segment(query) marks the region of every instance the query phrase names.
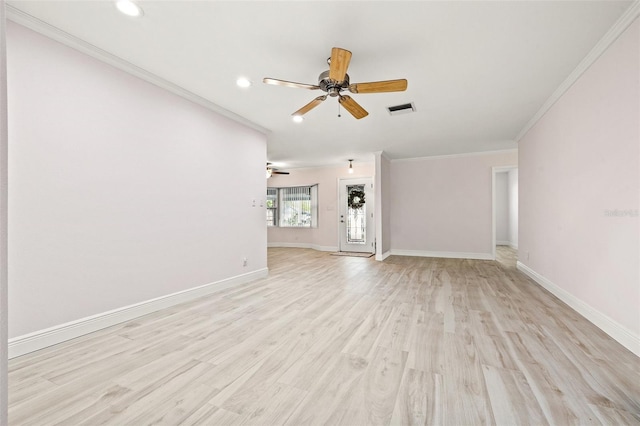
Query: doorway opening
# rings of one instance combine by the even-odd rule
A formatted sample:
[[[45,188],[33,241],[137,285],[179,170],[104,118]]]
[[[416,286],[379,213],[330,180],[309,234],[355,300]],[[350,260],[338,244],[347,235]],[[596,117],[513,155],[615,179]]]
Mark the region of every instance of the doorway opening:
[[[501,247],[508,248],[517,255],[518,241],[518,170],[517,166],[506,166],[502,167],[493,167],[492,172],[493,216],[492,225],[492,242],[493,258],[496,259],[496,253],[497,247]]]

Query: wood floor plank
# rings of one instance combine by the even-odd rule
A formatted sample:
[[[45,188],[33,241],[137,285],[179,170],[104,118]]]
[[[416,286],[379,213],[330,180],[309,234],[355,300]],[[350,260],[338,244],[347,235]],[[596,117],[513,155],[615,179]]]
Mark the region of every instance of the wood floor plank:
[[[190,426],[211,425],[215,424],[213,418],[218,416],[221,414],[217,412],[221,409],[206,403],[199,407],[196,411],[182,421],[181,426]],[[234,416],[233,420],[237,421],[238,415],[234,413],[230,413],[228,414]],[[234,422],[229,422],[230,425]]]
[[[97,415],[102,412],[109,409],[112,405],[120,403],[131,395],[132,391],[130,389],[117,385],[106,389],[102,388],[98,388],[91,394],[91,398],[88,398],[88,403],[82,405],[78,404],[73,405],[73,412],[60,417],[60,411],[56,410],[55,415],[59,420],[54,424],[57,426],[64,426],[72,424],[83,424],[87,419]]]
[[[360,388],[355,391],[349,400],[345,400],[342,404],[346,407],[344,414],[339,417],[330,417],[329,422],[333,424],[351,424],[384,425],[389,424],[392,416],[398,391],[406,365],[407,353],[405,352],[378,346],[375,351],[360,383]]]
[[[602,425],[629,425],[640,424],[640,412],[631,413],[621,410],[615,408],[599,406],[600,405],[589,405],[595,416]]]
[[[369,358],[375,349],[376,343],[380,337],[392,314],[394,308],[385,304],[381,304],[371,309],[344,349],[344,353],[352,354],[364,358]]]
[[[260,365],[245,381],[238,386],[234,387],[232,391],[225,388],[211,403],[238,414],[255,413],[259,411],[261,417],[266,407],[261,410],[256,404],[264,400],[263,396],[270,393],[274,389],[282,392],[285,386],[280,381],[284,373],[290,369],[304,355],[313,348],[314,342],[321,336],[305,331],[304,326],[297,330],[297,335],[293,338],[284,340]]]
[[[444,379],[445,393],[444,403],[445,407],[444,419],[446,424],[458,425],[467,424],[491,424],[495,422],[480,361],[475,346],[473,337],[467,336],[458,336],[447,332],[444,342],[445,364],[442,374]]]
[[[184,424],[192,424],[206,426],[219,426],[237,425],[241,424],[242,417],[239,414],[228,411],[218,407],[210,408],[210,405],[205,405],[203,412],[197,412],[193,415],[185,420]]]
[[[136,424],[163,425],[180,425],[193,415],[197,413],[199,409],[214,397],[220,390],[205,385],[190,386],[186,392],[181,392],[173,398],[169,399],[162,409],[156,409],[149,413],[143,415],[142,419],[137,419],[132,422]]]
[[[39,376],[31,377],[20,380],[18,385],[12,387],[12,391],[9,395],[9,404],[13,406],[19,405],[32,398],[34,398],[38,395],[57,388],[58,386],[51,382]]]
[[[59,392],[58,389],[52,390],[48,390],[40,394],[36,397],[16,406],[11,410],[10,417],[10,424],[20,425],[27,424],[41,425],[42,424],[54,424],[73,417],[76,413],[85,409],[95,404],[97,398],[94,395],[100,392],[101,386],[96,385],[92,388],[85,388],[83,392],[76,392],[72,393],[64,392]],[[107,382],[106,386],[111,386]]]
[[[342,353],[334,357],[323,376],[319,378],[311,388],[305,399],[288,419],[285,424],[295,426],[299,425],[336,424],[345,414],[347,407],[342,403],[350,399],[354,393],[358,391],[368,363],[363,357]]]
[[[530,424],[543,425],[548,423],[539,405],[535,403],[535,398],[524,376],[520,372],[516,371],[503,369],[487,365],[483,365],[483,370],[487,391],[496,423],[500,425],[511,425]]]
[[[279,381],[297,388],[304,390],[310,390],[325,373],[336,361],[340,356],[347,342],[350,340],[361,323],[348,318],[340,323],[324,330],[320,333],[320,337],[315,344],[292,365],[279,379]]]
[[[383,347],[400,351],[404,350],[405,343],[409,336],[411,329],[409,325],[412,315],[413,307],[405,302],[392,309],[392,315],[389,319],[378,340],[377,344]]]
[[[514,352],[514,358],[518,365],[518,369],[522,372],[530,386],[537,402],[540,406],[549,424],[581,424],[580,411],[568,397],[561,388],[561,384],[553,369],[541,362],[548,354],[536,343],[537,337],[507,332]]]
[[[66,367],[77,368],[79,364],[83,365],[95,361],[94,356],[103,357],[105,353],[110,354],[121,352],[123,346],[135,347],[131,340],[117,335],[107,335],[94,339],[74,339],[75,344],[62,346],[61,350],[47,356],[51,351],[43,350],[12,360],[11,364],[10,379],[16,382],[21,382],[26,379],[33,377],[43,377],[47,375],[51,376],[55,372],[56,376]]]
[[[443,425],[444,388],[442,375],[435,373],[428,372],[407,368],[405,372],[400,386],[390,424],[395,425]]]
[[[239,424],[246,425],[273,425],[280,424],[292,414],[307,396],[307,392],[301,390],[281,383],[275,383],[264,389],[264,393],[257,399],[253,405],[253,410],[249,413],[244,415],[239,422]]]
[[[444,347],[445,337],[444,326],[444,313],[437,313],[423,312],[422,318],[418,318],[418,323],[415,328],[415,332],[412,344],[409,348],[409,352],[408,367],[426,372],[439,373],[444,373],[445,363],[445,351]]]
[[[223,285],[213,294],[9,361],[9,425],[228,425],[277,425],[446,424],[640,424],[640,359],[516,269],[516,252],[499,246],[496,261],[486,261],[390,256],[382,263],[370,258],[339,257],[308,249],[269,248],[269,277],[248,283]]]
[[[143,424],[150,418],[160,413],[164,413],[185,396],[195,385],[191,385],[194,380],[206,372],[208,368],[206,364],[196,361],[188,361],[152,382],[145,388],[135,392],[128,398],[122,400],[83,422],[88,425],[95,424]]]
[[[596,392],[588,398],[592,403],[601,406],[610,407],[630,412],[640,413],[640,389],[636,386],[640,378],[640,371],[629,371],[624,374],[624,368],[613,370],[609,362],[590,356],[589,352],[584,350],[584,345],[562,345],[551,330],[548,334],[570,363],[576,367],[589,387]],[[610,394],[611,398],[603,397]],[[610,379],[615,376],[615,380]]]

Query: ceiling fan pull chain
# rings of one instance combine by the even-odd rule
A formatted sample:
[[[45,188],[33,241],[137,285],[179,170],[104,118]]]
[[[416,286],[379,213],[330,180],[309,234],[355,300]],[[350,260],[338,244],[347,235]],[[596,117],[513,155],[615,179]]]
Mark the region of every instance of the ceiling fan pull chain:
[[[338,118],[342,117],[341,116],[341,112],[340,107],[341,109],[341,105],[342,104],[338,103]]]

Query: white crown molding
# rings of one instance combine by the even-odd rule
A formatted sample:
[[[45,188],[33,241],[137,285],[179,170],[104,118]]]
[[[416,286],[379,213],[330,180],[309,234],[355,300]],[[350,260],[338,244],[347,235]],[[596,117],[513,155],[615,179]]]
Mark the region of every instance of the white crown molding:
[[[265,134],[269,134],[269,130],[204,98],[127,61],[41,20],[12,6],[7,4],[6,7],[8,19],[32,30],[101,61],[148,82],[232,120]]]
[[[291,167],[282,166],[284,167],[278,167],[279,170],[284,170],[288,171],[295,170],[301,171],[302,170],[325,169],[346,169],[348,166],[348,160],[342,160],[338,163],[320,165],[309,166]],[[371,161],[365,161],[353,160],[355,171],[357,166],[370,166],[375,165],[375,158]],[[353,173],[356,174],[357,170]]]
[[[380,155],[380,157],[384,158],[389,161],[393,161],[391,159],[385,151],[376,151],[372,153],[375,155]]]
[[[392,255],[409,256],[422,257],[445,258],[461,259],[484,260],[493,260],[493,257],[491,253],[477,253],[455,252],[424,251],[420,250],[413,250],[391,249],[389,253]]]
[[[640,0],[635,0],[624,13],[569,75],[551,95],[537,112],[521,130],[515,139],[518,143],[527,133],[565,93],[609,47],[640,15]]]
[[[415,161],[434,160],[445,159],[460,158],[476,156],[493,155],[505,154],[510,153],[517,153],[519,149],[515,148],[513,149],[497,150],[466,153],[453,154],[443,155],[429,156],[408,158],[394,159],[390,159],[390,162],[410,162]]]
[[[538,273],[518,260],[516,268],[557,297],[563,302],[625,347],[638,356],[640,356],[640,337],[629,330],[606,315],[592,307]]]
[[[49,328],[13,338],[8,340],[8,357],[12,358],[51,346],[127,321],[140,317],[159,310],[167,308],[241,284],[268,277],[268,268],[263,268],[258,270],[226,279],[185,290],[138,303],[66,323]]]

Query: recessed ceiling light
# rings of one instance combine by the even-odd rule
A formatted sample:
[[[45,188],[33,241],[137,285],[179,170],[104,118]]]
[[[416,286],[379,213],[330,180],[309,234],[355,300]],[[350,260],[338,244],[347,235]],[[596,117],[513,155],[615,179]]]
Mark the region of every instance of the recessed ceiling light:
[[[292,119],[293,119],[293,121],[297,123],[301,123],[303,121],[303,117],[300,115],[294,115]]]
[[[237,79],[236,83],[239,87],[244,88],[250,87],[252,83],[251,82],[250,80],[244,77],[241,77]]]
[[[141,7],[132,1],[130,0],[116,0],[116,6],[119,11],[126,15],[134,17],[139,17],[143,15],[143,11]]]

